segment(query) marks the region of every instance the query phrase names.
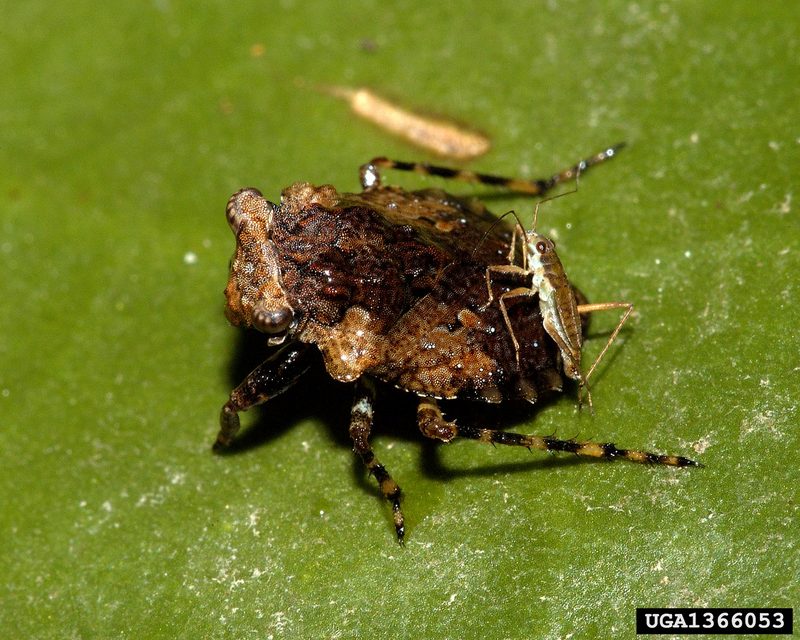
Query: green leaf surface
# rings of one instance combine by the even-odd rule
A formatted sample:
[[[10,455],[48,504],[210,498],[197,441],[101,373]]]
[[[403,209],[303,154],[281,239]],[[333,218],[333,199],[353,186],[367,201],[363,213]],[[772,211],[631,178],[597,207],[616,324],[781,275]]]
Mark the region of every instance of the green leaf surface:
[[[442,5],[409,2],[95,3],[5,3],[0,31],[0,404],[0,486],[4,497],[0,520],[0,636],[10,638],[632,638],[636,606],[797,606],[798,598],[798,281],[800,241],[796,187],[800,167],[798,5],[788,3],[666,2],[471,2]],[[224,320],[222,291],[234,242],[222,215],[227,197],[241,186],[256,185],[271,199],[298,179],[356,191],[359,165],[374,156],[434,160],[353,115],[345,104],[301,85],[367,86],[420,111],[447,115],[491,135],[494,149],[470,167],[501,174],[540,177],[621,139],[630,145],[618,159],[584,177],[577,192],[540,210],[540,229],[555,238],[571,279],[593,300],[631,300],[637,310],[593,380],[594,415],[577,411],[574,393],[557,399],[513,427],[521,432],[583,437],[695,457],[706,467],[686,470],[585,462],[464,441],[438,447],[422,441],[408,406],[394,396],[378,406],[376,452],[404,488],[409,540],[403,549],[393,539],[390,512],[352,454],[346,434],[351,390],[317,373],[245,420],[243,443],[232,455],[211,455],[219,407],[258,354]],[[595,320],[586,361],[599,352],[615,319],[606,313]],[[396,174],[390,180],[408,187],[434,185],[467,195],[481,190]],[[530,200],[494,197],[491,208],[531,216]]]

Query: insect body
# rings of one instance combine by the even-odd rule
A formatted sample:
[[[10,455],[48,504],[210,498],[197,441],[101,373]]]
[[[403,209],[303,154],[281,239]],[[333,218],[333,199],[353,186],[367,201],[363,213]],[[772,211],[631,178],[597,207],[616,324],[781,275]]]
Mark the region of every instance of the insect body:
[[[491,274],[530,276],[530,286],[516,288],[501,295],[499,302],[507,326],[518,353],[519,344],[506,312],[506,302],[512,298],[537,296],[543,325],[549,336],[558,346],[563,362],[564,375],[579,383],[581,390],[586,389],[588,401],[591,407],[591,398],[587,384],[588,378],[594,370],[632,311],[633,305],[627,302],[609,302],[590,304],[579,304],[555,248],[555,242],[535,231],[539,204],[536,205],[532,230],[526,232],[519,222],[515,228],[507,265],[491,265],[487,267],[486,276],[488,291],[488,301],[485,306],[490,305],[494,297],[491,282]],[[583,333],[580,314],[623,307],[626,311],[585,377],[581,370],[581,358],[583,342]],[[523,264],[519,266],[514,264],[517,233],[521,233],[523,240]]]
[[[540,194],[613,154],[613,148],[543,181],[522,181],[377,158],[363,167],[361,193],[341,193],[329,185],[318,187],[300,182],[284,190],[279,204],[270,203],[256,189],[244,189],[231,196],[226,216],[237,241],[226,292],[226,315],[233,324],[261,331],[276,351],[232,391],[222,410],[215,449],[229,446],[239,429],[239,412],[269,400],[289,387],[321,357],[327,372],[333,379],[355,385],[349,428],[355,450],[392,506],[397,538],[402,542],[405,530],[398,487],[369,444],[377,380],[418,395],[417,425],[425,436],[446,442],[458,437],[599,458],[623,458],[633,461],[679,466],[696,464],[686,458],[621,449],[614,445],[511,433],[449,422],[439,408],[438,400],[455,398],[495,404],[515,400],[535,402],[540,395],[562,389],[563,376],[578,372],[583,328],[578,313],[593,309],[576,289],[527,257],[520,265],[514,264],[515,229],[497,219],[477,200],[456,197],[435,188],[411,192],[381,184],[380,168],[396,168],[485,183]],[[519,279],[540,271],[544,277],[520,295]],[[513,283],[489,276],[505,270]],[[563,300],[573,300],[578,311],[568,308]]]

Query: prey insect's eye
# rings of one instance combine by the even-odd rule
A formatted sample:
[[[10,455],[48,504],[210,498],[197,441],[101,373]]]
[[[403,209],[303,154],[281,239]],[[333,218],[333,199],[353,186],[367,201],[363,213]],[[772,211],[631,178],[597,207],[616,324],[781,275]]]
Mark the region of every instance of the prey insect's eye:
[[[252,323],[255,328],[263,333],[276,334],[286,331],[291,323],[294,315],[292,309],[288,307],[283,307],[276,309],[266,309],[258,307],[253,311]]]

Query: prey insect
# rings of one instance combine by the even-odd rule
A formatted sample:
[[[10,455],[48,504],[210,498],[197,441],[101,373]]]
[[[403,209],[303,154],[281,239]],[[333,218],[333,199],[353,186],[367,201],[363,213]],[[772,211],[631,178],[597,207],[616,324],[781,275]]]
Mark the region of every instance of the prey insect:
[[[237,242],[226,290],[226,315],[232,324],[262,332],[274,352],[236,387],[222,408],[216,450],[230,446],[240,428],[239,414],[282,393],[320,361],[333,380],[354,385],[349,431],[356,453],[376,479],[382,496],[391,504],[397,539],[403,542],[405,530],[400,488],[369,444],[379,382],[418,395],[417,425],[424,436],[447,443],[457,438],[593,457],[683,467],[697,464],[688,458],[619,448],[613,444],[522,434],[457,423],[444,417],[439,402],[455,399],[497,404],[519,401],[536,402],[539,397],[562,390],[565,377],[580,370],[580,351],[585,327],[580,314],[609,307],[592,305],[569,282],[557,280],[555,270],[527,256],[517,265],[513,247],[519,234],[504,220],[498,221],[478,199],[461,198],[437,189],[410,191],[382,184],[381,169],[396,169],[487,184],[517,192],[542,195],[615,154],[614,146],[550,177],[538,180],[522,180],[377,158],[361,167],[361,192],[341,193],[330,185],[316,186],[301,182],[284,189],[279,204],[271,203],[255,188],[242,189],[230,198],[226,215]],[[554,326],[560,322],[577,335],[565,340]],[[538,274],[542,276],[536,284],[519,283]],[[575,302],[574,309],[562,300]]]
[[[563,362],[564,375],[579,383],[579,403],[585,390],[588,403],[592,407],[591,394],[588,385],[589,378],[617,336],[634,308],[631,302],[578,303],[575,293],[568,279],[552,240],[540,234],[536,230],[540,201],[535,208],[532,228],[529,232],[525,230],[518,218],[514,230],[507,265],[488,265],[486,272],[488,299],[485,306],[489,306],[494,299],[491,275],[530,277],[530,286],[517,287],[500,295],[499,302],[505,323],[514,344],[516,355],[519,359],[519,344],[508,316],[507,303],[513,298],[537,296],[543,325],[548,335],[558,346]],[[625,310],[605,345],[585,376],[581,370],[581,359],[583,343],[583,332],[580,315],[619,308]],[[515,255],[518,233],[522,239],[522,265],[515,265]]]

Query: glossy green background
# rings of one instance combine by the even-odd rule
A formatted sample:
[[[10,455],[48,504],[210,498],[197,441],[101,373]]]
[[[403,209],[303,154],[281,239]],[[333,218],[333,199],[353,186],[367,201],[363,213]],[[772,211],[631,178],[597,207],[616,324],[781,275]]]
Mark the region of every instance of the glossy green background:
[[[97,3],[4,3],[0,37],[0,489],[0,636],[12,638],[333,638],[337,637],[496,638],[632,637],[635,606],[789,606],[798,605],[798,279],[800,236],[796,187],[800,163],[798,9],[795,3],[663,2],[468,2],[440,8],[411,2]],[[282,187],[300,179],[356,190],[358,165],[375,155],[432,159],[350,115],[345,104],[297,87],[296,81],[367,86],[421,109],[450,115],[490,133],[495,150],[471,166],[503,174],[540,176],[620,139],[631,143],[619,159],[584,178],[578,193],[545,206],[540,228],[556,238],[570,277],[594,300],[632,300],[638,311],[594,382],[595,416],[577,412],[574,396],[559,397],[516,430],[601,439],[696,457],[707,467],[691,471],[589,463],[466,442],[438,448],[423,442],[411,420],[386,420],[374,441],[379,455],[406,490],[407,547],[395,544],[388,509],[351,455],[346,434],[350,390],[316,375],[245,423],[253,426],[236,455],[212,456],[218,409],[250,360],[222,316],[222,291],[233,240],[222,215],[229,193],[256,184],[274,200]],[[500,199],[492,206],[531,215],[526,199]],[[395,175],[390,179],[408,186],[440,183]],[[595,322],[598,334],[615,323],[610,315]],[[590,358],[604,343],[599,334],[587,349]],[[470,186],[445,185],[458,193],[479,193]]]

